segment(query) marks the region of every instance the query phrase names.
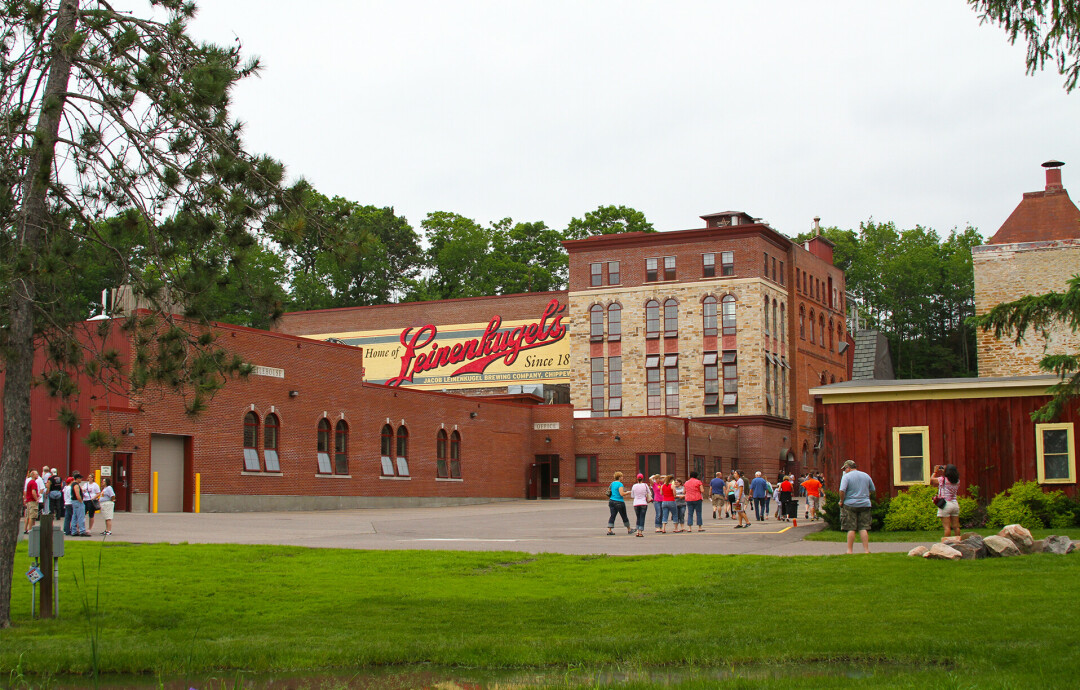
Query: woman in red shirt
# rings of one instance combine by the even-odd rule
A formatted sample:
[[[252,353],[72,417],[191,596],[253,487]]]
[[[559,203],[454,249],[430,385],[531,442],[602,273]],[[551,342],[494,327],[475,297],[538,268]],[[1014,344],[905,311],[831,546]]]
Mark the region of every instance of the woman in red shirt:
[[[666,528],[670,518],[671,521],[677,523],[677,512],[673,482],[674,482],[674,475],[666,476],[661,475],[661,479],[662,515],[663,515],[661,533],[666,533]]]

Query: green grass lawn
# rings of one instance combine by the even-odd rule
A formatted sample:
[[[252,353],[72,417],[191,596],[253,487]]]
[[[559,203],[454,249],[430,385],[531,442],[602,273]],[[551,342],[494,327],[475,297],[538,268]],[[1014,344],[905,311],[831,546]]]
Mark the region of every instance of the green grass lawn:
[[[344,673],[374,666],[407,674],[426,667],[457,667],[465,674],[510,669],[558,686],[603,685],[606,680],[631,681],[624,687],[650,687],[661,677],[680,687],[758,687],[775,684],[787,687],[1072,687],[1080,670],[1080,619],[1063,609],[1080,601],[1080,556],[1040,554],[1022,558],[951,562],[911,559],[901,554],[813,557],[722,556],[697,555],[621,557],[438,551],[349,551],[270,546],[105,544],[73,541],[61,563],[61,618],[49,621],[30,621],[25,544],[17,557],[13,628],[0,631],[0,688],[24,682],[45,686],[67,674],[87,674],[93,667],[89,630],[96,623],[99,670],[172,678],[259,672]],[[83,596],[100,598],[100,615],[87,617],[79,609]]]
[[[940,541],[944,533],[941,529],[931,531],[876,531],[870,532],[870,542],[909,542],[930,543]],[[1076,541],[1080,541],[1080,528],[1039,529],[1030,530],[1034,539],[1041,539],[1054,534],[1067,536]],[[845,542],[847,532],[826,529],[806,535],[803,539],[810,541]],[[963,534],[973,532],[986,536],[999,533],[1001,528],[974,528],[962,530]]]

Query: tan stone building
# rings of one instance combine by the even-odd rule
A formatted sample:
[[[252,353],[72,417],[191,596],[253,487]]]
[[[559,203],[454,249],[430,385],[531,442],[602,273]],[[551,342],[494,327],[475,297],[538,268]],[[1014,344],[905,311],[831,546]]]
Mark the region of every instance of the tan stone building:
[[[1060,162],[1046,162],[1046,185],[1044,191],[1024,193],[1022,201],[987,244],[973,249],[976,314],[984,314],[998,304],[1014,301],[1027,295],[1065,291],[1069,278],[1080,273],[1080,211],[1072,201],[1062,183]],[[1021,344],[1015,344],[1010,338],[997,339],[992,332],[978,332],[978,364],[980,377],[1040,375],[1039,362],[1046,353],[1074,353],[1080,351],[1080,335],[1065,324],[1058,324],[1045,334],[1029,331]]]

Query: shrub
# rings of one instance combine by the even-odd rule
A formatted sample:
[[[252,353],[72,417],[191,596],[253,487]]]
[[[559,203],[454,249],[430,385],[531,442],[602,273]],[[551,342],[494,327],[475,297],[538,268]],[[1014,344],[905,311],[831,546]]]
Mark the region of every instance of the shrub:
[[[985,526],[987,516],[985,508],[979,505],[977,499],[973,497],[966,497],[960,496],[958,499],[960,509],[959,520],[961,526],[965,528],[973,528]]]
[[[937,492],[937,488],[927,485],[917,485],[898,493],[896,497],[891,500],[888,512],[884,520],[884,530],[889,531],[899,531],[903,530],[918,531],[927,531],[937,529],[941,524],[932,501]]]
[[[1076,504],[1060,491],[1045,492],[1037,482],[1020,480],[1007,490],[994,497],[987,509],[988,525],[994,527],[1001,527],[1008,524],[1019,524],[1027,528],[1059,528],[1071,526],[1076,523]]]
[[[829,529],[840,531],[840,520],[839,497],[838,492],[823,490],[824,499],[821,508],[818,513],[826,523]],[[884,520],[890,504],[890,499],[887,495],[879,500],[872,499],[873,512],[872,517],[871,531],[878,531],[882,529]]]

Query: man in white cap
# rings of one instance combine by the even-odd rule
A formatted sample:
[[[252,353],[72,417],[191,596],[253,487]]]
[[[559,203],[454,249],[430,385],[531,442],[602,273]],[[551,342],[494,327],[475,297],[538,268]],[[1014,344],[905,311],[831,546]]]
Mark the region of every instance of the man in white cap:
[[[852,554],[856,530],[858,531],[866,554],[870,553],[868,534],[872,519],[871,496],[877,492],[870,475],[856,469],[855,461],[849,459],[843,463],[843,476],[839,490],[839,503],[841,511],[841,530],[847,530],[847,554]]]

